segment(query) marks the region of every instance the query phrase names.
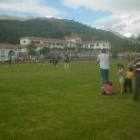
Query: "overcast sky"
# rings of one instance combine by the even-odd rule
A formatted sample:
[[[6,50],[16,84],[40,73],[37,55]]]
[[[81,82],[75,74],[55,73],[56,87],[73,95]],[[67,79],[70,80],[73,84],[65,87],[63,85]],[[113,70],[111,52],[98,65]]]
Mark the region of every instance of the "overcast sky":
[[[67,19],[72,19],[79,22],[89,25],[93,27],[108,30],[112,30],[120,33],[127,36],[131,35],[136,35],[140,34],[140,0],[87,0],[0,0],[0,14],[12,15],[13,16],[26,17],[30,16],[39,17],[53,17]]]

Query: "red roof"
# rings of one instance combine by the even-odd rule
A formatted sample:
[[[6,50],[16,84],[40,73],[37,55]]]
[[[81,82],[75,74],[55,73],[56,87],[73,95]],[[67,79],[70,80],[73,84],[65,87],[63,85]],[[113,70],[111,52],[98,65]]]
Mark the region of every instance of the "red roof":
[[[5,49],[16,49],[26,47],[21,45],[16,44],[18,45],[14,45],[6,43],[0,43],[0,48]]]

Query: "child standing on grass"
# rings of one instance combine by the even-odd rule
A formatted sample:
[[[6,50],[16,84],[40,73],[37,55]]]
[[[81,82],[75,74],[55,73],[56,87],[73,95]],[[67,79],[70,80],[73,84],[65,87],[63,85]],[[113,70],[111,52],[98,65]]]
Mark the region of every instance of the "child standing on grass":
[[[132,78],[134,77],[133,68],[131,67],[130,66],[129,71],[126,72],[126,74],[124,82],[124,92],[127,92],[127,88],[128,88],[130,93],[132,92]]]
[[[118,69],[117,75],[119,79],[120,89],[120,93],[122,94],[124,90],[124,66],[121,64],[119,64],[117,65]]]

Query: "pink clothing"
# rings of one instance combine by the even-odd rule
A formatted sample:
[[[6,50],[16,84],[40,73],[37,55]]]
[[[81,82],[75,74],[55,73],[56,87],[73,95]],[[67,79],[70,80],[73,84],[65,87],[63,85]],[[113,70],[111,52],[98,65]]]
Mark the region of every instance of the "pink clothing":
[[[104,86],[104,87],[106,94],[113,94],[114,90],[113,86],[111,85],[113,84],[106,83]]]

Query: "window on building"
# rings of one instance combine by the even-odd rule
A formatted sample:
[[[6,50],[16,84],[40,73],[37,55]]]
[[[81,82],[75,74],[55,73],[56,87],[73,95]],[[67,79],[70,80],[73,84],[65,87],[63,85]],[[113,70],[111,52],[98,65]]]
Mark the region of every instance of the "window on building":
[[[66,47],[69,45],[65,44],[63,45]]]
[[[96,46],[99,46],[99,44],[96,44]]]
[[[106,46],[104,43],[103,46]]]
[[[1,58],[4,58],[5,56],[5,51],[3,50],[1,50]]]
[[[90,47],[94,47],[94,44],[91,44]]]
[[[20,51],[20,48],[18,48],[17,51]]]
[[[40,44],[40,41],[31,41],[31,43],[38,44]]]

